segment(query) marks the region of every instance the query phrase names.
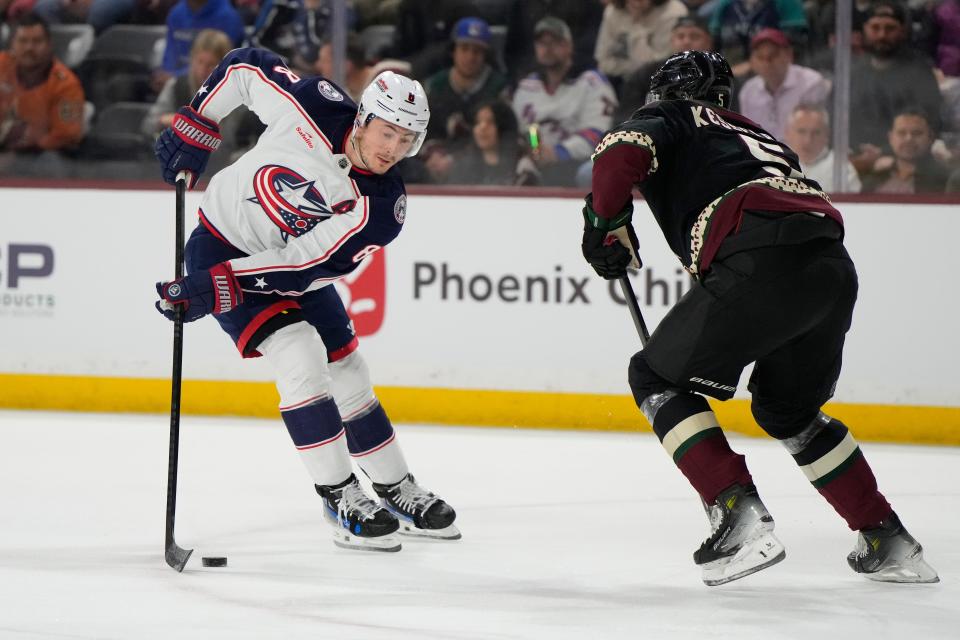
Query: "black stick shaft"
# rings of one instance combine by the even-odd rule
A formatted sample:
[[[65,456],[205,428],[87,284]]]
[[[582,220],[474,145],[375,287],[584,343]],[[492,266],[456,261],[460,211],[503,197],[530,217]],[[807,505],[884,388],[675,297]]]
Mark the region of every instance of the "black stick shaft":
[[[636,329],[640,337],[641,344],[645,347],[649,339],[649,333],[641,313],[637,299],[628,276],[625,275],[619,278],[619,283]]]
[[[181,391],[183,344],[183,322],[182,313],[179,309],[175,312],[173,339],[172,385],[170,417],[170,429],[167,486],[165,546],[165,554],[168,564],[178,571],[182,570],[192,550],[184,550],[177,546],[174,537],[177,487]],[[175,278],[183,278],[183,270],[185,193],[186,185],[185,180],[178,177],[176,185],[175,261]]]

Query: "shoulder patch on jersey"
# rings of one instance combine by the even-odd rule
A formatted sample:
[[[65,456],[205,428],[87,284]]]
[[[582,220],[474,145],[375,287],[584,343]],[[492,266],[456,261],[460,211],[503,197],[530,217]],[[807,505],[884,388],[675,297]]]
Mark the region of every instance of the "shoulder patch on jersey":
[[[399,224],[403,224],[405,220],[406,212],[406,195],[400,195],[395,204],[394,209],[394,214],[395,218]]]
[[[320,80],[317,86],[318,90],[322,96],[331,101],[343,101],[344,97],[342,93],[335,88],[332,84],[325,80]]]
[[[625,130],[619,130],[608,133],[600,142],[591,158],[594,162],[603,153],[614,146],[621,144],[630,144],[647,149],[651,155],[650,167],[648,173],[651,174],[655,173],[658,168],[658,162],[655,144],[650,136],[640,131],[627,129]]]

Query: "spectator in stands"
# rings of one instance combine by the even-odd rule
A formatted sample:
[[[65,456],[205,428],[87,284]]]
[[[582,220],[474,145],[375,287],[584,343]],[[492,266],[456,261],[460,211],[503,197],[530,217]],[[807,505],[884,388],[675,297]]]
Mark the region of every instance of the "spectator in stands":
[[[864,192],[909,194],[930,193],[944,193],[949,173],[947,167],[935,158],[931,152],[934,139],[934,133],[926,111],[920,108],[908,108],[897,112],[888,135],[889,146],[892,150],[892,156],[883,156],[876,161],[872,171],[863,176]]]
[[[620,86],[624,78],[651,61],[666,58],[671,52],[671,29],[680,17],[687,15],[689,9],[679,0],[611,0],[605,9],[596,44],[595,55],[599,68],[615,86]]]
[[[476,14],[470,0],[445,0],[441,3],[434,0],[401,0],[398,10],[398,20],[393,50],[388,55],[410,61],[413,77],[426,78],[443,68],[449,59],[449,42],[451,30],[458,20]]]
[[[213,70],[233,47],[231,40],[225,33],[214,29],[204,29],[197,34],[191,49],[188,73],[169,79],[144,119],[141,131],[151,142],[160,131],[170,125],[177,109],[189,103]],[[219,122],[219,129],[222,141],[219,151],[211,160],[208,170],[224,167],[254,144],[265,127],[256,115],[245,107],[241,106]]]
[[[463,141],[470,136],[469,116],[475,106],[486,99],[505,96],[507,89],[507,78],[490,65],[490,46],[491,36],[488,24],[482,18],[466,17],[457,22],[451,35],[452,46],[452,65],[428,78],[424,85],[429,101],[431,115],[426,138],[442,139],[454,144],[458,141]]]
[[[710,27],[717,49],[730,63],[736,77],[745,77],[749,71],[750,42],[754,35],[766,28],[775,28],[785,33],[795,46],[801,48],[805,47],[807,39],[807,20],[801,0],[719,0],[711,17]]]
[[[801,168],[807,177],[817,181],[825,192],[836,192],[833,178],[834,164],[834,151],[829,148],[830,130],[829,115],[825,108],[818,104],[799,104],[793,110],[788,119],[784,142],[799,156]],[[861,192],[861,182],[857,173],[852,164],[847,160],[843,169],[846,185],[845,191],[856,193]]]
[[[371,73],[371,66],[366,57],[366,49],[359,36],[354,33],[348,33],[345,55],[344,83],[342,87],[355,102],[359,102],[360,95],[369,82],[376,74]],[[333,49],[332,42],[328,41],[321,47],[316,62],[313,66],[313,73],[317,73],[327,78],[333,79]]]
[[[190,62],[190,52],[194,38],[201,29],[216,29],[227,34],[234,46],[240,46],[245,36],[243,23],[238,13],[231,5],[229,0],[180,0],[171,10],[167,19],[168,32],[161,70],[166,74],[164,82],[171,76],[187,73]]]
[[[289,59],[295,68],[306,71],[310,69],[318,57],[321,47],[330,37],[330,28],[332,13],[332,0],[264,0],[261,5],[248,40],[251,46],[269,49]],[[347,28],[352,31],[356,25],[356,13],[351,6],[347,6]]]
[[[828,58],[832,63],[832,49],[834,42],[837,9],[835,0],[816,0],[812,6],[808,3],[809,41],[812,56],[816,58],[823,58],[826,63]],[[868,18],[869,9],[874,0],[854,0],[851,9],[851,44],[854,51],[859,51],[862,45],[862,33],[863,25]]]
[[[53,55],[49,27],[43,19],[35,14],[27,13],[14,26],[9,52],[0,52],[0,151],[38,151],[61,150],[76,146],[83,137],[84,92],[78,78]]]
[[[925,112],[934,132],[940,131],[940,112],[942,99],[931,63],[908,46],[907,13],[903,6],[890,0],[877,0],[871,7],[869,17],[864,24],[864,54],[854,59],[851,72],[850,107],[850,133],[851,147],[857,151],[852,161],[861,174],[872,167],[881,154],[895,114],[907,106],[918,105]]]
[[[604,11],[604,3],[597,0],[516,0],[511,4],[507,27],[505,50],[505,58],[508,62],[508,75],[515,80],[523,77],[537,66],[534,43],[534,27],[545,17],[552,16],[565,22],[572,31],[573,43],[573,61],[578,66],[595,66],[594,53],[598,34]]]
[[[637,71],[626,77],[620,89],[620,105],[616,117],[617,122],[628,119],[636,109],[645,104],[651,77],[671,54],[690,50],[713,51],[713,42],[706,19],[693,14],[689,14],[676,20],[670,32],[670,54],[640,67]]]
[[[128,20],[136,8],[138,0],[35,0],[33,11],[50,23],[89,23],[98,34],[114,24]]]
[[[758,124],[778,139],[783,141],[788,119],[797,104],[825,104],[830,90],[830,85],[818,71],[794,64],[793,47],[784,33],[769,27],[758,32],[751,40],[750,66],[755,76],[745,82],[739,94],[739,111]]]
[[[572,185],[578,167],[589,159],[602,134],[613,125],[612,118],[618,103],[612,88],[603,75],[594,69],[574,64],[572,35],[566,23],[556,17],[545,17],[534,27],[534,44],[539,69],[521,80],[513,96],[513,110],[523,128],[536,127],[539,146],[532,152],[546,185]]]
[[[536,185],[539,180],[539,172],[520,141],[517,121],[510,105],[498,99],[490,99],[479,104],[473,114],[471,139],[468,145],[455,153],[448,182],[454,184],[497,185]]]
[[[165,128],[171,125],[175,112],[182,106],[189,103],[194,95],[212,71],[233,47],[229,37],[219,30],[205,29],[198,33],[191,48],[188,73],[168,79],[144,120],[143,131],[151,140]]]
[[[949,76],[960,76],[960,0],[942,0],[930,9],[932,31],[931,36],[936,64],[943,74]]]

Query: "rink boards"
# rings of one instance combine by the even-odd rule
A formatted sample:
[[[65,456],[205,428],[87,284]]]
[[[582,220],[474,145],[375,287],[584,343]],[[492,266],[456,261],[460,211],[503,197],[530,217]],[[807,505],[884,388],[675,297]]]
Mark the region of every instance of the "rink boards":
[[[580,256],[581,219],[578,199],[411,195],[404,230],[396,242],[373,256],[339,288],[353,316],[378,391],[393,418],[399,421],[622,430],[646,429],[626,385],[626,365],[640,343],[617,290],[593,275]],[[173,274],[173,192],[0,188],[3,210],[0,240],[0,407],[159,412],[168,411],[171,326],[153,310],[153,283]],[[848,246],[860,273],[860,295],[835,399],[828,410],[854,425],[859,438],[960,444],[960,387],[953,367],[960,345],[955,327],[960,308],[948,275],[954,271],[954,239],[960,236],[960,216],[955,205],[843,203]],[[277,398],[264,362],[242,360],[215,322],[207,319],[186,326],[183,410],[203,414],[275,415]],[[690,284],[640,201],[635,220],[645,267],[632,280],[651,330]],[[743,389],[734,401],[714,405],[725,426],[756,434]],[[188,232],[194,225],[201,194],[188,195]]]

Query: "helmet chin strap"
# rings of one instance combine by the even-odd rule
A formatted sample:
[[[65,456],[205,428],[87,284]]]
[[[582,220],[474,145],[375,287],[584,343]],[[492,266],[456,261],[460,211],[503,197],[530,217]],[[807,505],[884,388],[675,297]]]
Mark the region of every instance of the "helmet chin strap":
[[[361,163],[362,164],[361,168],[368,171],[372,171],[364,157],[357,140],[356,134],[358,133],[356,128],[353,133],[350,137],[350,143]],[[355,127],[360,126],[355,124]]]

